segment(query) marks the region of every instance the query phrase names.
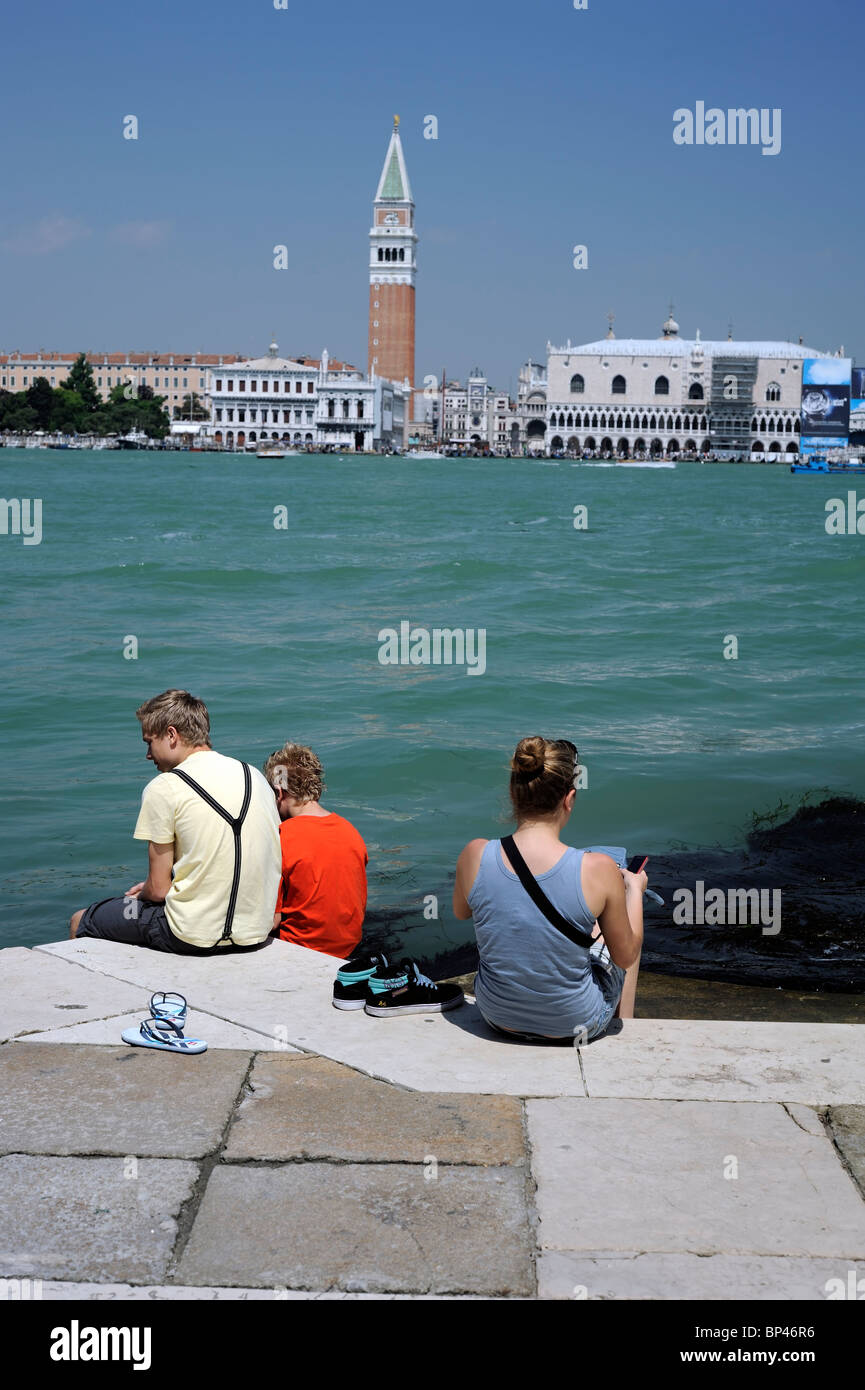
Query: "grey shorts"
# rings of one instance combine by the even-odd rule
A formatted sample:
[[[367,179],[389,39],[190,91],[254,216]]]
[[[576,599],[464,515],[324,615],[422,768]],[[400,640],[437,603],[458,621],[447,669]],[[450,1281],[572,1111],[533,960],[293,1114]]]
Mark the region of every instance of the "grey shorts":
[[[603,998],[603,1003],[594,1017],[587,1021],[586,1025],[577,1027],[569,1035],[551,1036],[513,1030],[500,1026],[482,1014],[484,1020],[494,1031],[513,1039],[553,1045],[574,1045],[578,1033],[587,1042],[603,1034],[611,1022],[621,997],[626,971],[611,961],[608,949],[601,937],[590,950],[590,967],[596,984]]]
[[[75,939],[90,938],[109,940],[174,954],[203,956],[232,952],[257,950],[264,942],[248,946],[236,946],[232,943],[227,946],[198,947],[184,942],[171,931],[163,904],[126,896],[106,899],[89,906],[82,917]]]

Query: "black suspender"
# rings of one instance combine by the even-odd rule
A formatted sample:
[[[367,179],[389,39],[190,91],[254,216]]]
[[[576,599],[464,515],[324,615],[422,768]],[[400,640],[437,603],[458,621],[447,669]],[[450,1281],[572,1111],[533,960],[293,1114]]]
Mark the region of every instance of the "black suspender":
[[[590,948],[594,943],[592,936],[581,928],[570,922],[561,914],[549,900],[532,874],[515,844],[513,837],[509,835],[501,839],[501,844],[522,885],[535,904],[553,926],[575,944]]]
[[[211,806],[231,827],[234,839],[234,872],[226,918],[220,941],[231,939],[232,927],[239,887],[241,868],[241,829],[247,814],[251,800],[252,784],[249,766],[244,761],[242,765],[244,777],[244,796],[242,806],[238,817],[232,817],[210,794],[185,772],[176,767],[170,770],[177,775]]]

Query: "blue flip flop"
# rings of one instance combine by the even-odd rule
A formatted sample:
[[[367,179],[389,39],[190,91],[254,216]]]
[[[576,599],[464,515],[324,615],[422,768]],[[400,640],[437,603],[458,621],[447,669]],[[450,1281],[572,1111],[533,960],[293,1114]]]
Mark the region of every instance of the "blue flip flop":
[[[152,995],[150,1002],[150,1011],[153,1019],[166,1018],[171,1019],[182,1027],[185,1025],[188,1007],[186,999],[178,993],[160,991]]]
[[[181,1027],[169,1017],[156,1017],[151,1020],[145,1020],[137,1027],[133,1027],[123,1030],[121,1036],[123,1041],[131,1045],[191,1054],[198,1054],[206,1051],[208,1045],[205,1040],[185,1038]]]

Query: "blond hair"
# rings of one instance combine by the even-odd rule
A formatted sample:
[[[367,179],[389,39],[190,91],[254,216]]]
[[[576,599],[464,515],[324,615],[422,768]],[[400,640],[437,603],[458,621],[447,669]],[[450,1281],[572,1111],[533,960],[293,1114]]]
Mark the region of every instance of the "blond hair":
[[[170,727],[174,727],[183,743],[193,746],[210,746],[210,722],[207,709],[204,702],[181,689],[169,689],[144,703],[135,711],[145,736],[164,736]]]
[[[525,737],[519,742],[511,760],[510,797],[515,816],[518,820],[530,815],[548,815],[555,811],[575,784],[575,777],[578,766],[578,754],[576,746],[568,740],[548,740],[540,736]]]
[[[273,788],[285,792],[293,799],[302,803],[319,801],[325,787],[322,763],[310,748],[289,741],[280,749],[271,754],[263,766],[264,775]]]

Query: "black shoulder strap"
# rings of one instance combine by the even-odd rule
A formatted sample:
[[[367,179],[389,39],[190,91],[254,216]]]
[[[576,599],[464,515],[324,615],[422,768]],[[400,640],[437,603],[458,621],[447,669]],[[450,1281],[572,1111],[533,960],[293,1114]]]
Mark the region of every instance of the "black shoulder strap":
[[[509,835],[501,839],[501,844],[522,885],[535,904],[551,924],[573,943],[581,946],[590,947],[594,944],[591,934],[567,920],[549,900],[532,874],[515,844],[513,837]]]
[[[178,767],[170,770],[176,774],[231,826],[234,839],[234,872],[225,923],[220,940],[230,940],[239,886],[241,867],[241,829],[249,809],[252,788],[251,775],[249,767],[245,762],[241,764],[244,776],[244,797],[238,817],[233,817],[202,787],[192,778]]]

